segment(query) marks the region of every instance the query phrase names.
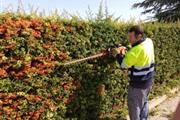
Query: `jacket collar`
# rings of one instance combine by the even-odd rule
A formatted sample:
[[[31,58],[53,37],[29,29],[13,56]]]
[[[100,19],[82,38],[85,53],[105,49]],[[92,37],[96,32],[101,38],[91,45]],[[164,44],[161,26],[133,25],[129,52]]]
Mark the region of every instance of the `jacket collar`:
[[[146,40],[143,38],[142,39],[133,44],[132,47],[134,47],[140,44]]]

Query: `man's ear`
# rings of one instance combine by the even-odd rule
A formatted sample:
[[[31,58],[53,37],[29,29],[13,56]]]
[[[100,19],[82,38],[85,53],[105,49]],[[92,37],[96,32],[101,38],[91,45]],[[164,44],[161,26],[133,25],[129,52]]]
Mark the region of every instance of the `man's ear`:
[[[144,36],[141,34],[139,34],[139,37],[142,38]]]
[[[136,39],[137,41],[141,39],[142,38],[142,34],[138,34],[137,36],[136,34]]]

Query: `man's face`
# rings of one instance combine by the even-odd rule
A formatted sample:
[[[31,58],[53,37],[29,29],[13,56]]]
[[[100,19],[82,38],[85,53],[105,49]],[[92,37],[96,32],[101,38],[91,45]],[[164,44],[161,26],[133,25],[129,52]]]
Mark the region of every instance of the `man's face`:
[[[128,34],[128,38],[129,42],[131,45],[136,42],[136,40],[135,33],[133,32],[129,32]]]

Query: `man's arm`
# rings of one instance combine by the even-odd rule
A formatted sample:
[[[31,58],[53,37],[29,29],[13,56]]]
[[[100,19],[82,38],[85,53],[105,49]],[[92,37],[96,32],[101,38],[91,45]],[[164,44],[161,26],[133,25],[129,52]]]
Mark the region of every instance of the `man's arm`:
[[[131,48],[133,49],[131,49],[124,54],[126,55],[117,54],[116,59],[117,57],[117,60],[120,65],[122,69],[127,69],[131,67],[136,64],[140,51],[136,51],[138,50]]]

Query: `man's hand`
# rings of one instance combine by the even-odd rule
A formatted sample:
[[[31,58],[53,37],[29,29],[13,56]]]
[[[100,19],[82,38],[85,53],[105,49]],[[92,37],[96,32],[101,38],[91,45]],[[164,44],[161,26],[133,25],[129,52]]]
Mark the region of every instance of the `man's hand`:
[[[119,48],[120,52],[121,55],[125,55],[125,54],[127,50],[127,48],[123,46]]]
[[[124,55],[126,51],[126,47],[122,46],[123,47],[116,48],[112,48],[112,52],[111,50],[113,57],[116,57],[118,54],[123,55]]]

